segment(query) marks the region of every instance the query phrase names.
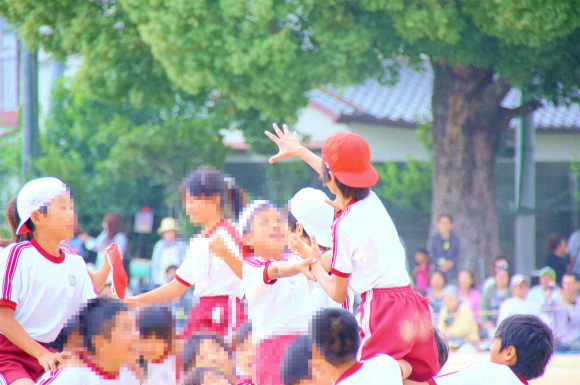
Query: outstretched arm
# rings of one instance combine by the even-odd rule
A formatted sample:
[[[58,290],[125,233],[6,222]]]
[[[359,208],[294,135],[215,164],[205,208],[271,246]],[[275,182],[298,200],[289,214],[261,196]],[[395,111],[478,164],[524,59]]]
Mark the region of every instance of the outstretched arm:
[[[227,247],[225,240],[219,235],[214,237],[209,246],[210,253],[212,253],[216,256],[224,260],[224,261],[236,275],[238,278],[242,279],[242,272],[243,260],[239,257]]]
[[[100,269],[94,272],[89,271],[90,276],[94,287],[99,293],[103,289],[105,285],[111,270],[111,264],[106,257],[104,262]]]
[[[176,279],[173,279],[172,281],[151,291],[132,297],[126,297],[125,300],[128,304],[136,306],[151,303],[162,303],[174,299],[178,299],[184,294],[188,287],[188,286],[180,282]]]
[[[273,124],[273,128],[276,134],[275,135],[268,131],[264,131],[267,136],[278,145],[279,150],[278,154],[269,159],[269,163],[274,163],[280,160],[293,157],[297,157],[303,160],[308,164],[320,175],[322,175],[322,162],[321,158],[313,153],[301,144],[298,138],[298,134],[295,130],[292,134],[285,123],[283,126],[284,133],[280,130],[277,124]]]
[[[280,278],[293,276],[302,273],[309,279],[314,281],[316,280],[310,271],[310,266],[316,263],[316,259],[306,259],[299,261],[279,261],[273,262],[268,265],[267,275],[269,280],[273,281],[274,280]]]

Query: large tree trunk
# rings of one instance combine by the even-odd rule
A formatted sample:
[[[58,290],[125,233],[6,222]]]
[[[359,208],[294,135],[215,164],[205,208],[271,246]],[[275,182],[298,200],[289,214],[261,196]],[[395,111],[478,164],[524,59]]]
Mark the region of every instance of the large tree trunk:
[[[491,274],[493,258],[500,253],[498,226],[495,192],[495,157],[502,132],[507,129],[512,118],[524,113],[529,113],[538,106],[537,101],[513,110],[501,108],[501,103],[510,88],[509,81],[500,78],[495,80],[492,70],[468,66],[449,66],[442,62],[432,61],[434,76],[434,85],[432,97],[432,107],[433,121],[432,125],[434,166],[432,190],[432,230],[434,231],[437,216],[445,213],[453,215],[454,231],[461,240],[461,270],[466,259],[480,258],[484,260],[486,273]]]

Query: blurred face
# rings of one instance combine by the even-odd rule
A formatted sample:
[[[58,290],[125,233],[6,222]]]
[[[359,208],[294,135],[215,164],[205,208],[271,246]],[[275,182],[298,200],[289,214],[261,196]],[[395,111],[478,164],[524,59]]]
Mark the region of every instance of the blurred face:
[[[75,228],[75,222],[74,203],[69,191],[62,193],[53,199],[48,206],[46,214],[44,214],[39,211],[33,212],[31,218],[38,230],[45,232],[50,238],[54,239],[63,240],[72,238],[74,236]]]
[[[540,284],[544,289],[548,287],[548,286],[555,285],[555,281],[551,274],[549,273],[543,273],[539,278],[539,282]]]
[[[500,289],[504,289],[508,287],[509,283],[509,276],[508,272],[504,270],[499,270],[495,275],[496,286]]]
[[[472,287],[473,283],[473,279],[469,273],[465,271],[461,271],[458,275],[458,284],[460,288],[464,290],[468,290]]]
[[[217,214],[221,213],[220,200],[220,196],[204,197],[195,197],[186,192],[185,197],[185,208],[188,215],[193,223],[203,225],[215,219]]]
[[[574,276],[569,275],[565,275],[562,279],[562,287],[564,292],[568,298],[572,298],[578,295],[578,291],[580,290],[580,282],[575,279]]]
[[[201,344],[199,349],[199,353],[196,360],[196,367],[214,367],[219,369],[228,376],[231,376],[233,372],[233,364],[228,352],[223,349],[214,339],[204,339]]]
[[[447,309],[449,311],[455,311],[458,305],[458,301],[456,297],[452,294],[448,293],[444,295],[444,305]]]
[[[503,259],[501,259],[494,262],[494,272],[496,273],[501,270],[507,270],[509,267],[507,260]]]
[[[309,361],[311,369],[312,377],[313,378],[303,383],[309,385],[332,385],[332,380],[328,373],[324,367],[321,360],[313,359]]]
[[[565,240],[563,239],[559,244],[556,249],[554,253],[558,256],[563,256],[568,254],[568,248]]]
[[[251,226],[250,233],[244,236],[244,243],[253,248],[255,253],[261,256],[266,257],[281,258],[282,254],[287,243],[287,232],[283,230],[282,217],[276,208],[272,207],[258,211],[254,214],[253,221]]]
[[[440,218],[439,219],[437,223],[437,228],[440,234],[449,234],[452,229],[452,223],[451,221],[448,217],[444,216]]]
[[[252,366],[254,361],[255,355],[255,350],[252,341],[251,335],[249,335],[247,339],[241,344],[237,345],[236,350],[236,357],[240,368],[244,373],[246,375],[252,375]]]
[[[99,359],[104,360],[119,366],[119,368],[125,365],[129,365],[135,363],[139,357],[139,334],[137,329],[134,315],[131,312],[125,311],[116,315],[109,339],[104,336],[96,336],[95,339],[96,354]]]
[[[525,299],[529,290],[529,287],[526,281],[522,281],[522,282],[510,289],[513,295],[513,296],[519,299]]]
[[[441,290],[445,287],[445,282],[443,276],[439,273],[433,273],[431,276],[430,281],[430,285],[433,290]]]
[[[415,254],[415,260],[417,264],[422,264],[427,262],[427,257],[424,253],[417,251]]]
[[[162,233],[162,237],[169,242],[173,242],[175,239],[177,235],[177,232],[173,230],[169,230]]]
[[[222,374],[218,373],[214,371],[209,371],[204,375],[203,382],[204,385],[229,385],[232,383]]]

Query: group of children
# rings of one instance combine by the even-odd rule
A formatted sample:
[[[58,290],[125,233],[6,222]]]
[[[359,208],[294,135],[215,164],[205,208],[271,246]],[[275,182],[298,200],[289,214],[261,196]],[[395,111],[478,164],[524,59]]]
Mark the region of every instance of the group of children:
[[[169,384],[252,384],[265,385],[322,383],[347,384],[400,383],[406,381],[448,383],[435,378],[447,356],[445,341],[432,325],[428,302],[411,289],[402,246],[392,220],[372,188],[378,181],[378,175],[370,162],[370,147],[358,134],[341,132],[327,139],[320,158],[301,145],[296,134],[274,126],[275,134],[265,132],[279,147],[279,153],[270,159],[270,163],[295,156],[307,162],[320,176],[324,184],[336,198],[331,202],[322,191],[309,188],[299,191],[289,202],[286,219],[273,203],[261,199],[241,206],[241,191],[232,187],[221,172],[203,168],[185,178],[180,194],[189,218],[203,230],[190,241],[186,257],[171,282],[138,296],[119,299],[97,297],[113,266],[113,277],[123,277],[121,258],[113,250],[99,271],[90,274],[81,258],[60,242],[71,237],[74,230],[74,203],[66,185],[56,178],[39,178],[24,185],[8,214],[14,229],[15,241],[0,254],[2,285],[0,310],[0,384],[144,383]],[[497,361],[492,348],[492,361],[507,364],[522,382],[541,374],[552,352],[542,361],[530,356],[512,334],[520,331],[507,327],[498,329]],[[191,311],[187,327],[177,337],[170,312],[163,306],[151,306],[179,298],[191,285],[200,301]],[[551,334],[530,320],[535,337],[551,345]],[[354,292],[363,297],[355,316],[352,312]],[[116,281],[118,293],[123,292],[122,279]],[[529,365],[540,368],[535,371],[528,370]],[[231,360],[234,351],[238,365]]]

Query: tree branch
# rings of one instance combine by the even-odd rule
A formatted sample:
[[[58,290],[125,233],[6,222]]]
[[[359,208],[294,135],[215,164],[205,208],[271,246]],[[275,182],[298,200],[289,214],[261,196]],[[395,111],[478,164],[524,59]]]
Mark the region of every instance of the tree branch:
[[[529,115],[539,108],[543,106],[542,102],[538,100],[532,100],[525,103],[521,106],[516,108],[511,109],[500,107],[502,118],[508,119],[510,120],[516,117]]]

